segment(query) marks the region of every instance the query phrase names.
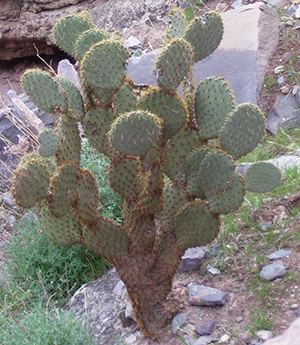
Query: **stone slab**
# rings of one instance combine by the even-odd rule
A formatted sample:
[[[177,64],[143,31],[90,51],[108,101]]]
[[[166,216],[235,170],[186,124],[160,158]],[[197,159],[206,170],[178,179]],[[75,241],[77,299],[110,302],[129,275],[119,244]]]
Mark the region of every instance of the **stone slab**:
[[[267,62],[275,50],[278,41],[279,29],[279,20],[276,11],[271,7],[263,3],[259,2],[226,12],[221,14],[224,24],[224,33],[223,38],[218,48],[211,55],[195,64],[193,69],[195,82],[197,84],[203,79],[210,76],[217,75],[225,77],[233,91],[237,102],[242,103],[247,102],[258,103],[259,99],[259,94],[262,88]],[[128,73],[128,77],[132,78],[136,83],[142,83],[155,85],[156,81],[153,74],[153,67],[160,50],[157,50],[139,57],[132,57],[129,61],[127,68]]]
[[[211,306],[220,305],[224,305],[225,302],[228,296],[228,293],[215,288],[208,287],[203,285],[194,284],[190,284],[189,287],[189,301],[190,305],[202,305]]]

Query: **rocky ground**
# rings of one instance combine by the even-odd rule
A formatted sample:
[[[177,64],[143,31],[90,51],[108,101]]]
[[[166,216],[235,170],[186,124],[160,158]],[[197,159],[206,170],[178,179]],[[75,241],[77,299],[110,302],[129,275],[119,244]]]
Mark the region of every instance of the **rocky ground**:
[[[290,283],[281,279],[266,283],[265,292],[260,285],[252,286],[253,276],[264,266],[263,262],[254,260],[248,263],[253,267],[252,273],[245,265],[245,256],[249,254],[244,249],[243,243],[245,240],[259,242],[264,236],[257,234],[253,235],[241,221],[241,237],[228,237],[228,255],[222,256],[221,275],[204,274],[207,261],[203,262],[202,269],[193,272],[177,274],[174,281],[174,288],[182,298],[183,304],[182,312],[186,314],[187,321],[185,326],[185,331],[180,334],[194,334],[195,326],[201,322],[215,322],[215,329],[212,335],[218,340],[223,338],[225,344],[233,344],[235,338],[236,345],[253,344],[262,344],[258,336],[250,336],[245,333],[247,326],[253,318],[253,310],[259,310],[264,307],[257,299],[257,294],[269,293],[278,299],[268,299],[268,303],[274,303],[273,314],[274,321],[273,329],[279,335],[295,318],[300,309],[299,293],[300,285],[292,278]],[[269,63],[260,102],[262,109],[267,112],[271,111],[278,95],[292,93],[300,83],[300,60],[297,54],[300,49],[300,22],[295,20],[295,16],[289,16],[286,11],[293,3],[288,0],[284,0],[278,7],[278,12],[282,20],[280,38],[277,49]],[[119,11],[117,18],[113,18],[111,12],[107,12],[107,21],[103,24],[109,29],[120,29],[125,40],[132,35],[141,40],[141,49],[154,49],[161,46],[166,23],[165,18],[167,11],[160,1],[156,1],[160,4],[161,14],[155,12],[155,17],[148,11],[144,19],[147,24],[141,27],[130,14],[130,8],[123,12]],[[188,301],[188,283],[195,283],[220,289],[229,293],[224,306],[204,307],[191,306]],[[8,62],[0,62],[0,87],[3,95],[11,84],[20,93],[19,77],[24,69],[37,63],[37,59],[19,59]],[[146,341],[138,331],[134,323],[130,328],[120,329],[121,336],[120,343],[126,338],[128,344],[182,344],[181,338],[172,336],[170,329],[166,331],[160,342]],[[289,204],[287,199],[278,203],[254,212],[253,216],[257,223],[264,223],[275,219],[278,225],[282,219],[289,217]],[[5,242],[10,240],[10,235],[13,230],[11,212],[15,214],[16,210],[2,198],[3,210],[0,215],[1,220],[0,229],[0,263]],[[218,1],[213,0],[205,2],[202,6],[196,6],[197,1],[190,3],[192,8],[199,13],[218,7],[224,11],[240,5],[239,1],[222,1],[222,7]],[[300,243],[294,243],[292,254],[282,259],[288,272],[296,272],[299,279]],[[292,242],[293,233],[300,232],[299,223],[293,219],[286,227],[286,231],[290,236]],[[113,333],[107,335],[106,340],[99,336],[99,344],[109,344],[107,339],[114,337]],[[274,237],[274,246],[281,247],[280,238]],[[176,6],[176,1],[168,0],[163,3]],[[274,70],[280,66],[284,66],[277,75]],[[233,248],[240,248],[232,256]],[[137,14],[137,8],[133,8],[131,12]],[[262,253],[263,257],[271,252]],[[124,9],[127,2],[124,0]],[[250,3],[244,0],[243,4]],[[226,335],[230,337],[227,341]]]

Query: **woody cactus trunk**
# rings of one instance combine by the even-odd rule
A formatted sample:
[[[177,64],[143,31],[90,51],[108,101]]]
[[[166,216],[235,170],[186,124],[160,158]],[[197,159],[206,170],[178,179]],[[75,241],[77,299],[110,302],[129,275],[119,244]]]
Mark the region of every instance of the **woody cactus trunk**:
[[[88,13],[83,12],[63,18],[54,27],[54,36],[58,46],[79,62],[82,93],[69,81],[53,74],[37,69],[27,70],[22,79],[23,88],[34,103],[41,109],[51,113],[56,117],[56,129],[43,131],[39,137],[40,145],[38,153],[25,156],[13,178],[12,191],[15,199],[20,206],[26,208],[38,206],[43,232],[58,245],[70,246],[78,243],[109,260],[116,268],[126,287],[138,324],[145,335],[152,338],[159,337],[159,330],[166,325],[178,310],[176,303],[171,297],[172,281],[185,249],[207,244],[217,237],[220,225],[220,215],[236,211],[243,201],[246,188],[255,192],[267,192],[276,187],[280,179],[280,173],[275,166],[265,163],[254,164],[244,177],[236,173],[234,160],[252,151],[263,137],[265,129],[264,115],[257,106],[250,104],[236,104],[228,84],[221,77],[213,77],[203,80],[195,89],[190,70],[194,63],[210,55],[220,43],[224,31],[219,13],[211,12],[188,23],[181,11],[175,10],[169,14],[172,24],[167,30],[164,48],[157,60],[154,71],[158,86],[139,86],[126,77],[126,61],[130,56],[129,51],[114,37],[94,26]],[[90,171],[82,169],[80,165],[81,141],[77,124],[82,123],[89,144],[110,158],[109,181],[112,188],[124,198],[122,224],[104,217],[99,210],[99,195],[96,180]],[[180,85],[183,94],[181,98],[176,91]]]

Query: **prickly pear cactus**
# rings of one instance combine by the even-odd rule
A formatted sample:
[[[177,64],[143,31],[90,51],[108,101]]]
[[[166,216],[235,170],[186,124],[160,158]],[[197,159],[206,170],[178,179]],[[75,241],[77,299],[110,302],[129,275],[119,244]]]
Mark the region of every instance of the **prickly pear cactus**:
[[[210,243],[219,233],[220,215],[236,211],[243,202],[246,188],[255,192],[267,192],[276,187],[280,180],[280,172],[273,166],[260,163],[252,166],[244,177],[235,172],[235,160],[253,150],[264,135],[265,119],[261,109],[251,104],[237,105],[227,82],[218,77],[208,78],[195,87],[191,82],[191,68],[194,63],[212,53],[221,42],[223,26],[219,13],[213,12],[187,23],[181,11],[175,9],[171,14],[172,25],[167,31],[166,44],[156,62],[155,71],[158,86],[149,86],[146,92],[136,92],[140,87],[126,77],[126,62],[131,54],[121,43],[93,25],[87,13],[74,15],[61,19],[54,28],[54,36],[59,47],[78,60],[83,92],[66,80],[39,69],[27,70],[22,79],[24,89],[33,102],[43,110],[53,113],[57,120],[56,129],[41,132],[39,154],[26,157],[16,172],[12,182],[12,193],[20,207],[28,208],[38,205],[44,233],[57,244],[68,245],[79,243],[109,260],[116,268],[127,289],[139,326],[146,336],[154,338],[159,336],[159,331],[177,311],[177,303],[167,297],[172,288],[172,280],[185,249]],[[109,179],[111,187],[124,198],[123,212],[124,222],[119,224],[103,216],[99,210],[99,195],[97,183],[92,173],[80,167],[81,140],[78,129],[78,121],[83,125],[87,138],[93,147],[110,158]],[[183,86],[184,96],[180,97],[176,90],[179,85]]]

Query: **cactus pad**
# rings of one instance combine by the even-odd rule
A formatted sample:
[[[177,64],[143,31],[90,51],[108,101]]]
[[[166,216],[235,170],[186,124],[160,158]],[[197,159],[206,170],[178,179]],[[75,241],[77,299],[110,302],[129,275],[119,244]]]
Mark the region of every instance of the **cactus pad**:
[[[251,104],[241,104],[234,109],[227,117],[225,123],[220,132],[220,141],[221,147],[234,157],[239,158],[252,151],[257,145],[265,134],[265,120],[263,112],[256,106]]]
[[[90,20],[80,15],[70,15],[59,20],[53,29],[54,37],[56,44],[64,51],[73,57],[76,55],[75,44],[78,37],[84,32],[91,29],[94,25]]]
[[[183,206],[178,212],[175,219],[174,224],[174,228],[176,239],[177,244],[183,251],[189,248],[193,247],[202,246],[207,244],[211,242],[216,237],[219,230],[220,222],[219,216],[211,212],[208,206],[198,201],[194,201]]]
[[[168,42],[175,38],[179,38],[184,36],[185,31],[187,24],[187,22],[185,16],[183,12],[177,9],[174,10],[169,13],[169,18],[171,21],[171,25],[166,31],[166,39],[164,39]]]
[[[83,124],[85,129],[85,133],[91,145],[100,152],[106,155],[110,155],[112,151],[111,144],[109,143],[107,134],[109,131],[111,125],[114,120],[114,114],[111,108],[106,109],[99,106],[93,107],[88,110],[83,120]]]
[[[54,130],[49,129],[45,129],[47,130],[42,131],[39,136],[38,139],[40,144],[39,149],[38,151],[41,156],[45,157],[49,157],[55,155],[58,149],[58,139],[56,134]]]
[[[113,123],[109,134],[110,140],[115,149],[124,154],[131,156],[136,156],[140,157],[147,153],[153,145],[159,144],[161,140],[162,122],[158,117],[150,113],[141,111],[134,111],[122,115]]]
[[[223,35],[223,25],[222,20],[220,16],[217,12],[209,12],[205,14],[203,19],[198,17],[193,20],[187,28],[184,37],[191,45],[193,49],[194,55],[194,61],[196,62],[203,59],[212,53],[219,45]]]
[[[110,186],[120,195],[124,198],[134,200],[137,192],[137,176],[139,172],[139,164],[137,160],[133,159],[123,159],[122,161],[116,162],[111,162],[111,164],[108,173]]]
[[[184,127],[168,141],[165,153],[165,158],[164,169],[165,173],[171,180],[176,181],[180,181],[184,179],[185,160],[192,151],[197,147],[203,146],[203,142],[200,137],[197,131],[192,130],[192,131]]]
[[[12,194],[17,203],[20,207],[29,208],[33,207],[37,202],[48,196],[48,189],[50,181],[50,174],[48,168],[48,164],[43,162],[43,160],[39,159],[31,159],[24,164],[20,166],[16,172],[14,177],[12,181]]]
[[[76,215],[80,221],[86,225],[94,222],[98,215],[99,197],[98,185],[96,179],[92,173],[88,170],[81,170],[80,175],[77,182],[77,195],[76,206],[74,206],[75,211]]]
[[[47,207],[43,207],[42,211],[41,211],[39,220],[41,224],[41,228],[43,232],[47,237],[58,245],[66,246],[70,246],[80,242],[81,239],[82,229],[81,225],[78,221],[74,215],[71,210],[64,216],[59,218],[55,217],[49,210]]]
[[[210,139],[218,137],[219,132],[225,121],[225,117],[232,111],[235,105],[232,93],[227,82],[226,83],[222,77],[211,77],[200,82],[197,88],[195,96],[195,114],[198,126],[198,128],[201,138],[206,139]]]
[[[29,69],[23,74],[21,82],[23,88],[30,99],[36,106],[45,111],[57,115],[58,113],[66,111],[68,106],[67,101],[64,90],[60,86],[48,73],[43,71],[39,69]]]
[[[49,209],[55,217],[61,217],[66,215],[70,211],[71,207],[75,200],[76,194],[77,176],[78,168],[74,165],[70,164],[66,164],[58,168],[55,176],[51,180],[50,187],[51,197],[49,200]]]
[[[75,43],[75,56],[77,60],[82,60],[87,51],[95,44],[109,38],[109,36],[104,30],[96,29],[91,29],[82,33],[77,39]]]
[[[119,86],[125,77],[125,62],[130,56],[128,49],[122,46],[119,42],[112,40],[105,40],[92,46],[92,47],[85,55],[81,67],[81,75],[84,82],[87,86],[103,89],[114,89]]]
[[[184,125],[186,121],[187,116],[185,107],[179,97],[174,93],[166,93],[163,89],[157,88],[152,88],[139,100],[138,107],[140,109],[148,111],[153,114],[154,114],[162,119],[164,124],[163,136],[163,140],[168,140],[181,129]]]
[[[113,100],[115,112],[120,115],[131,111],[135,109],[137,101],[137,96],[136,96],[134,91],[133,90],[133,81],[129,79],[127,79],[120,87],[116,92],[114,95],[114,99]]]
[[[68,113],[66,114],[70,115],[79,121],[79,120],[83,118],[84,114],[84,107],[83,100],[81,96],[80,92],[77,87],[67,79],[60,77],[56,77],[55,79],[64,90],[67,97],[68,107]]]
[[[162,88],[167,91],[173,91],[177,88],[184,78],[188,73],[191,67],[193,60],[193,55],[191,46],[188,42],[181,38],[175,38],[165,47],[160,55],[157,60],[155,67],[158,84]]]
[[[280,182],[281,177],[281,173],[279,169],[274,165],[270,163],[266,162],[259,162],[250,166],[246,173],[245,178],[246,189],[252,192],[264,193],[269,192],[276,188]]]

